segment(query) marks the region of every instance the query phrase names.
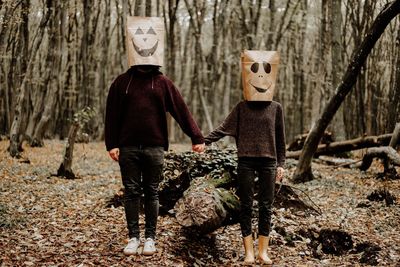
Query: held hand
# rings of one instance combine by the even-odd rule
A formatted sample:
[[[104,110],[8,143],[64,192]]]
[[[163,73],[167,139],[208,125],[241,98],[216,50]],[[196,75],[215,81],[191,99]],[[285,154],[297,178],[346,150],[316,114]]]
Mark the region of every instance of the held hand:
[[[110,150],[109,153],[110,157],[115,161],[118,161],[119,159],[119,152],[120,154],[119,148],[114,148]]]
[[[199,153],[204,152],[205,148],[205,144],[204,143],[202,144],[198,144],[192,145],[192,151],[197,152]]]
[[[284,176],[285,170],[283,167],[277,167],[276,174],[276,182],[281,182]]]

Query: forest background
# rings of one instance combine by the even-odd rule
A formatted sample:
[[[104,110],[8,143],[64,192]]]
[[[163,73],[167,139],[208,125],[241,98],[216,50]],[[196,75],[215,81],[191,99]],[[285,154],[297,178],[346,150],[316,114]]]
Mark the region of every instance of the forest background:
[[[298,134],[308,131],[339,83],[355,48],[360,45],[366,32],[379,12],[388,1],[354,0],[251,0],[216,1],[194,0],[142,1],[120,0],[74,0],[66,1],[44,0],[0,0],[0,57],[2,62],[0,72],[0,135],[9,135],[11,129],[20,136],[20,142],[25,139],[34,145],[41,144],[44,138],[66,138],[74,113],[89,106],[96,110],[96,115],[87,125],[85,130],[93,140],[102,140],[104,131],[105,103],[109,86],[116,76],[127,70],[125,39],[125,21],[127,15],[164,16],[167,43],[165,65],[162,69],[178,86],[199,125],[205,134],[218,125],[236,103],[242,99],[240,67],[240,54],[244,49],[263,50],[279,50],[281,62],[275,100],[281,102],[285,112],[288,143]],[[389,25],[373,49],[362,69],[355,86],[336,115],[329,128],[337,141],[364,135],[374,135],[391,132],[400,113],[400,20],[398,16]],[[174,123],[170,123],[170,141],[181,142],[186,140]]]
[[[0,222],[1,266],[39,265],[117,266],[241,266],[244,256],[238,223],[222,227],[210,234],[197,237],[182,226],[175,203],[187,192],[193,177],[200,183],[212,172],[217,181],[221,171],[228,171],[234,178],[236,165],[235,153],[229,149],[209,149],[203,154],[191,153],[189,141],[170,119],[171,150],[166,155],[163,184],[160,199],[165,199],[167,213],[160,217],[157,255],[149,259],[143,256],[125,257],[122,252],[127,236],[121,199],[123,195],[119,166],[108,157],[103,144],[105,107],[108,89],[115,78],[128,69],[125,42],[125,23],[127,15],[160,16],[164,18],[166,34],[165,66],[161,69],[177,85],[204,134],[219,125],[236,103],[242,99],[240,54],[244,49],[280,51],[281,61],[275,100],[281,102],[285,112],[287,144],[297,139],[300,146],[291,152],[288,146],[285,181],[276,188],[276,199],[282,196],[293,204],[294,195],[306,206],[305,210],[289,205],[275,206],[271,236],[271,256],[275,264],[289,266],[353,266],[359,264],[397,266],[400,259],[400,208],[398,204],[400,160],[396,147],[400,134],[400,0],[391,1],[391,8],[385,8],[388,0],[137,0],[0,0]],[[351,156],[345,159],[318,156],[312,160],[323,133],[327,124],[336,141],[351,139],[350,150],[363,141],[365,146],[379,146],[340,155]],[[59,176],[70,178],[61,172],[71,171],[76,129],[84,125],[77,141],[95,141],[75,145],[74,180],[55,178]],[[349,150],[348,142],[329,143],[325,148],[338,149],[334,154]],[[365,158],[386,155],[383,162],[369,160],[368,167],[362,168]],[[303,140],[295,137],[312,129],[300,152]],[[17,152],[24,140],[24,157]],[[179,189],[172,200],[174,185]],[[224,189],[234,192],[233,184]],[[288,194],[288,187],[296,194]],[[363,64],[359,73],[357,64]],[[353,77],[358,79],[353,87]]]

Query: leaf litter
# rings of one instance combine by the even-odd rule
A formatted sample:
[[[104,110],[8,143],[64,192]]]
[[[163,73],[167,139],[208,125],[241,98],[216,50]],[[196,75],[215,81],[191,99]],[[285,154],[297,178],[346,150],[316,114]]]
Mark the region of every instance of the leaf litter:
[[[45,147],[25,148],[23,160],[9,158],[7,151],[8,141],[0,141],[0,266],[240,266],[244,257],[239,224],[224,226],[211,234],[198,236],[181,227],[170,213],[160,216],[158,222],[157,253],[150,257],[139,255],[127,257],[121,253],[128,239],[123,207],[107,206],[107,202],[122,188],[118,164],[110,160],[102,143],[76,144],[73,168],[79,179],[69,180],[53,176],[61,162],[64,143],[56,140],[45,140]],[[400,180],[382,179],[382,164],[377,161],[368,172],[313,163],[313,170],[318,178],[307,183],[294,185],[306,201],[308,196],[320,210],[322,214],[306,213],[283,207],[273,209],[270,255],[276,266],[359,266],[363,265],[396,266],[400,260],[400,210],[398,202],[400,195]],[[181,169],[168,166],[169,176],[180,176]],[[287,178],[293,173],[296,163],[288,161]],[[214,168],[223,161],[204,162],[206,168]],[[190,149],[190,145],[174,145],[173,149],[180,151]],[[140,227],[144,230],[144,217],[140,215]],[[253,224],[256,231],[257,220],[253,219]],[[229,159],[229,167],[235,166],[233,162]],[[340,244],[340,238],[346,241]]]

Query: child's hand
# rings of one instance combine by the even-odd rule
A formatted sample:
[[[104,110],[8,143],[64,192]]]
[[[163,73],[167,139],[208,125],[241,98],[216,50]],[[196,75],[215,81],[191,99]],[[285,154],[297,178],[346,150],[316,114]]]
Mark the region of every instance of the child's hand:
[[[119,148],[114,148],[110,150],[109,153],[110,157],[115,161],[118,161],[119,159],[119,155],[120,153]]]
[[[286,170],[282,167],[277,167],[276,174],[276,182],[281,182],[283,178],[285,171]]]
[[[192,145],[192,149],[194,152],[198,152],[199,153],[204,152],[205,148],[205,144],[204,143],[202,144],[198,144]]]

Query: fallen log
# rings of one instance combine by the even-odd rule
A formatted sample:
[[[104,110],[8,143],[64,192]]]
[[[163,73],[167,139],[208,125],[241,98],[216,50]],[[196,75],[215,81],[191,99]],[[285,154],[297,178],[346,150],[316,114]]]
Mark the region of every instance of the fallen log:
[[[180,225],[191,228],[201,233],[208,233],[213,231],[224,225],[230,220],[236,221],[236,217],[239,210],[239,201],[235,194],[224,188],[218,188],[223,182],[205,177],[194,180],[189,188],[185,192],[182,198],[177,201],[174,208],[176,217]]]
[[[200,178],[193,180],[190,186],[176,203],[174,208],[175,212],[175,216],[179,224],[187,228],[203,234],[210,233],[223,226],[238,222],[239,211],[240,207],[239,200],[235,193],[231,188],[233,181],[229,174],[225,174],[223,179],[211,179],[208,177]],[[277,184],[275,191],[275,196],[274,207],[279,208],[292,208],[293,210],[312,211],[317,211],[300,199],[290,186],[281,184]]]
[[[377,157],[382,159],[387,160],[392,164],[396,166],[400,166],[400,156],[394,148],[390,147],[379,147],[375,148],[370,148],[367,153],[363,158],[362,165],[361,163],[360,170],[366,171],[371,166],[373,159]]]
[[[379,158],[383,159],[384,167],[384,173],[392,172],[397,173],[393,166],[400,166],[400,156],[395,149],[397,145],[400,138],[400,123],[396,123],[395,128],[392,135],[390,140],[388,146],[382,147],[378,147],[370,148],[364,156],[361,164],[359,168],[364,171],[368,169],[371,165],[374,158]]]
[[[322,155],[317,159],[315,159],[316,162],[320,162],[324,164],[333,166],[338,167],[348,167],[358,163],[360,161],[358,160],[351,159],[345,158],[340,158],[328,156],[324,156]]]
[[[388,146],[394,148],[396,151],[396,148],[400,138],[400,123],[396,123],[395,126],[392,136]],[[396,175],[397,173],[397,172],[389,160],[385,159],[387,160],[384,160],[384,173],[390,173]]]
[[[221,150],[219,149],[210,149],[201,154],[190,152],[179,153],[169,152],[165,155],[164,171],[163,174],[164,178],[159,187],[160,212],[165,213],[174,208],[176,201],[182,197],[184,192],[188,189],[192,180],[209,175],[211,178],[216,179],[222,178],[225,172],[228,172],[231,177],[235,178],[236,168],[236,150],[230,149]]]
[[[329,144],[323,144],[319,145],[314,155],[316,157],[320,155],[332,155],[336,154],[364,148],[375,147],[380,146],[384,146],[388,145],[391,139],[392,134],[385,134],[378,136],[366,136],[344,141],[333,142]],[[302,151],[301,150],[297,151],[286,151],[286,158],[293,158],[298,159]]]
[[[294,137],[294,141],[290,143],[287,147],[287,151],[295,151],[303,149],[304,143],[308,135],[308,133],[304,133],[304,134],[297,135]],[[331,132],[325,131],[321,139],[320,143],[323,144],[329,144],[333,142],[334,142],[334,140]]]

